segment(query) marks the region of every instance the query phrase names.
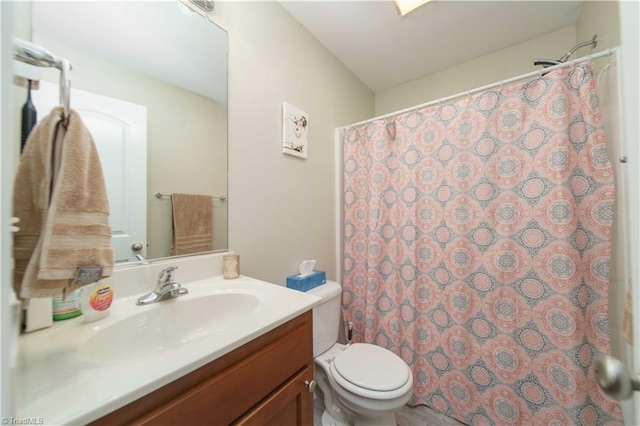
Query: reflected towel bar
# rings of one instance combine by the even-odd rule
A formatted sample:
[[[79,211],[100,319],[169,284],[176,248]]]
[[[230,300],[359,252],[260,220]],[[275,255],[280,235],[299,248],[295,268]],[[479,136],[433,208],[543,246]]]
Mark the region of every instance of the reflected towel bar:
[[[13,55],[14,59],[37,67],[51,67],[60,70],[60,102],[64,109],[64,115],[65,121],[68,120],[70,107],[70,72],[72,68],[71,63],[65,59],[52,54],[42,46],[14,37],[13,40]]]
[[[171,198],[172,196],[172,194],[168,194],[157,192],[155,193],[155,197],[159,199],[163,197],[167,197]],[[211,198],[221,201],[226,201],[227,199],[227,197],[223,195],[221,196],[214,196]]]

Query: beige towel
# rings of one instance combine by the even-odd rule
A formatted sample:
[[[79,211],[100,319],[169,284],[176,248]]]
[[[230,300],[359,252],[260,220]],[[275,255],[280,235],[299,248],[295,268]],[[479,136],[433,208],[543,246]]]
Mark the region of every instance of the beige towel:
[[[103,268],[101,278],[110,276],[113,270],[114,256],[111,244],[111,229],[108,222],[109,208],[101,164],[92,137],[75,111],[71,110],[67,130],[61,125],[63,108],[57,107],[34,128],[25,147],[14,183],[14,216],[20,218],[19,226],[20,231],[14,234],[14,288],[21,299],[66,295],[84,285],[75,281],[77,267],[98,266]]]
[[[172,199],[173,219],[173,236],[171,250],[171,255],[179,255],[211,251],[213,248],[212,240],[213,212],[212,206],[213,200],[212,196],[204,195],[178,194],[174,193],[171,198]]]

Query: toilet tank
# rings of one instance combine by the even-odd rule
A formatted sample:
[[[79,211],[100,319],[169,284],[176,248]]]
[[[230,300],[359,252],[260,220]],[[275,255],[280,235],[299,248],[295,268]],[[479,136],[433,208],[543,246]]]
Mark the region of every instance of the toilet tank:
[[[318,286],[306,292],[323,298],[321,304],[313,308],[313,332],[314,358],[327,350],[338,341],[340,317],[341,299],[342,287],[336,282],[327,280],[325,284]]]

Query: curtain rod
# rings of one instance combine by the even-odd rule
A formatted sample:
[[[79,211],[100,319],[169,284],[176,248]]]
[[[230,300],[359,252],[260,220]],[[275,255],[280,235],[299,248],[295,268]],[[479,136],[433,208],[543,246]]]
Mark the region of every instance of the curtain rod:
[[[355,123],[339,127],[338,130],[343,130],[349,127],[361,125],[378,120],[431,106],[458,98],[468,96],[500,86],[509,84],[532,77],[537,76],[541,77],[543,73],[547,73],[559,69],[572,66],[577,63],[589,60],[597,59],[610,56],[617,52],[618,48],[610,48],[605,51],[579,58],[569,62],[563,63],[524,74],[467,91],[461,92],[460,93],[400,110]]]

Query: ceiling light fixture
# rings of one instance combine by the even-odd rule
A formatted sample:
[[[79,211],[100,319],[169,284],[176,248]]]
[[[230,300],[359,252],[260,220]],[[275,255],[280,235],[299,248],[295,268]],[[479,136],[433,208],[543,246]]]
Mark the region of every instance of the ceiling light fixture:
[[[400,16],[405,16],[416,9],[426,4],[432,0],[394,0],[394,4],[396,8],[397,12]]]
[[[194,5],[201,10],[206,13],[210,12],[214,10],[214,2],[211,0],[178,0],[178,4],[180,9],[185,15],[189,16],[197,13],[193,8]]]

